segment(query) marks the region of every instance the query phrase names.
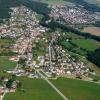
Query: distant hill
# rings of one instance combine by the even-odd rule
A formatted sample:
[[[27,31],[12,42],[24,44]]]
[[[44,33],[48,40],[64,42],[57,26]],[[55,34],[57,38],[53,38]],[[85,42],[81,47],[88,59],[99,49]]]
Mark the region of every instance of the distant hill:
[[[71,2],[78,6],[80,5],[84,7],[86,10],[94,12],[100,12],[100,7],[95,4],[91,4],[85,1],[88,1],[86,0],[64,0],[67,1]]]

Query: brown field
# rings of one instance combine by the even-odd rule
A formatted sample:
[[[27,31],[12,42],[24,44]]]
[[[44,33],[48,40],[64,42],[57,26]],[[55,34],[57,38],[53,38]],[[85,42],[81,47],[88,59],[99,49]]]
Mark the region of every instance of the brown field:
[[[87,32],[94,35],[99,36],[100,36],[100,28],[96,27],[87,27],[83,29],[83,32]]]

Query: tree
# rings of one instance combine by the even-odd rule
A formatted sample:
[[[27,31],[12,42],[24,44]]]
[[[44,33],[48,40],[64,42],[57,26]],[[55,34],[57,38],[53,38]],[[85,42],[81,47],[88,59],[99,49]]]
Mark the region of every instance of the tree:
[[[95,64],[100,68],[100,46],[99,48],[94,51],[95,52],[88,53],[87,58]]]
[[[13,82],[12,78],[11,80],[10,78],[6,84],[6,86],[9,90],[12,86]]]
[[[25,58],[20,58],[18,62],[18,64],[24,65],[26,60]]]

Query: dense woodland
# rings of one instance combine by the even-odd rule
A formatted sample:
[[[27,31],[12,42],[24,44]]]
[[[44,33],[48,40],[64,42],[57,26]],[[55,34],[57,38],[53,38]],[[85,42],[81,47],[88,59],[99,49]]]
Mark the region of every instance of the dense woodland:
[[[87,58],[95,64],[100,68],[100,48],[97,49],[93,52],[88,53],[88,54]]]

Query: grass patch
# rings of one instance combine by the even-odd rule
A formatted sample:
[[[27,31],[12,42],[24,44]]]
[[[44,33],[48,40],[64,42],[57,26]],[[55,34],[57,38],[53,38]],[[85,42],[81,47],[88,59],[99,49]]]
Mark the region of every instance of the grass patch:
[[[64,0],[33,0],[35,1],[39,1],[43,3],[50,4],[65,4],[67,2]]]
[[[0,57],[0,76],[4,76],[9,74],[2,72],[5,70],[14,69],[16,65],[16,63],[9,60],[9,57]]]
[[[9,93],[5,96],[4,100],[56,100],[54,99],[59,100],[63,100],[59,95],[59,94],[52,89],[48,84],[48,82],[47,84],[44,80],[40,79],[30,79],[22,77],[23,78],[19,78],[19,80],[22,82],[23,86],[23,90],[24,88],[25,92],[18,91],[14,93]]]
[[[72,43],[76,44],[78,47],[91,51],[93,51],[99,47],[100,47],[100,42],[94,41],[96,40],[88,39],[78,39],[76,40],[72,40]]]
[[[100,89],[100,85],[98,84],[88,82],[77,80],[71,79],[61,78],[60,78],[56,80],[51,81],[57,86],[55,87],[59,88],[62,92],[63,94],[69,98],[69,100],[100,100],[100,92],[99,94]]]
[[[44,17],[42,14],[37,14],[36,16],[37,20],[41,21]]]
[[[10,39],[0,39],[0,47],[4,46],[9,47],[12,43],[13,45],[14,41]]]
[[[22,78],[18,78],[23,84],[23,88],[25,91],[26,92],[17,91],[14,93],[9,93],[5,96],[4,100],[64,100],[59,96],[60,95],[56,93],[44,80],[40,79],[30,79],[23,77]],[[99,84],[87,82],[78,80],[64,78],[60,78],[56,80],[51,80],[56,86],[65,96],[69,98],[69,100],[100,100],[99,92],[100,90],[100,86]]]
[[[11,39],[0,39],[0,56],[11,56],[17,53],[12,52],[11,48],[10,50],[11,45],[15,43],[15,41]]]
[[[60,43],[63,47],[67,49],[72,47],[72,46],[69,42],[65,41],[61,41]]]

